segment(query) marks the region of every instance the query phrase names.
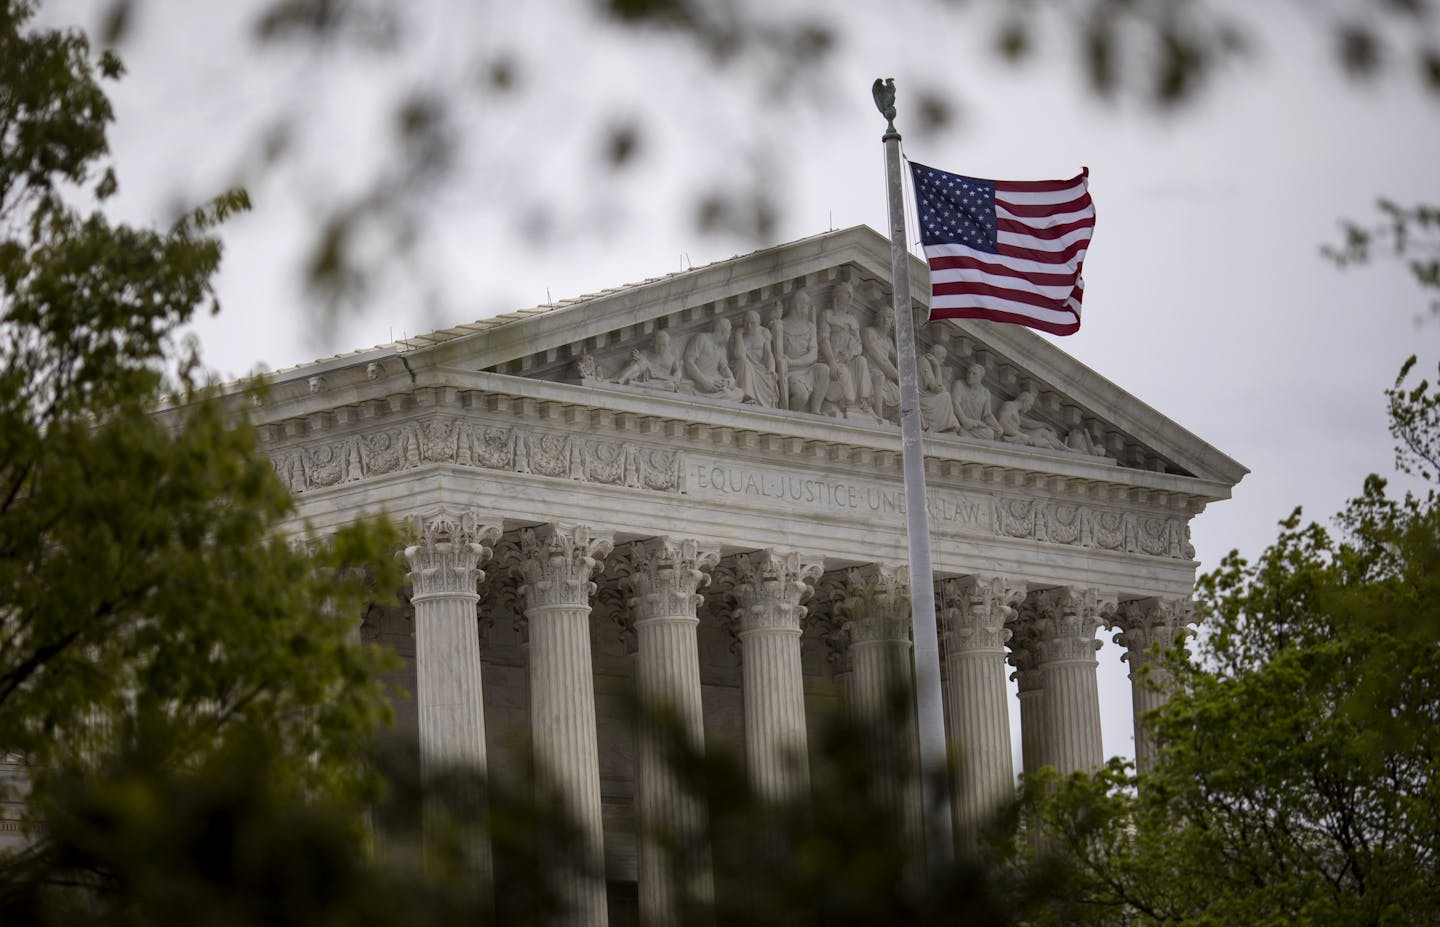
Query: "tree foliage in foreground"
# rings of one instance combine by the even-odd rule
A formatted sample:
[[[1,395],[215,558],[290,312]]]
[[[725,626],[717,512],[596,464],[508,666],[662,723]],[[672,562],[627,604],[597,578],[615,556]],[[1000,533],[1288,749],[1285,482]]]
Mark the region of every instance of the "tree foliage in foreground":
[[[1072,776],[1041,802],[1062,854],[1084,874],[1078,901],[1090,907],[1097,922],[1135,924],[1268,924],[1371,925],[1440,923],[1440,511],[1436,467],[1440,438],[1440,393],[1427,379],[1410,386],[1411,358],[1388,394],[1399,468],[1423,480],[1423,492],[1390,498],[1384,480],[1374,475],[1338,518],[1335,533],[1292,514],[1275,544],[1251,564],[1234,553],[1200,583],[1198,598],[1210,621],[1195,664],[1172,652],[1167,663],[1177,682],[1176,695],[1151,719],[1162,747],[1155,771],[1139,777],[1117,760],[1095,777]]]
[[[23,764],[30,787],[27,810],[40,838],[29,853],[44,856],[47,818],[67,783],[143,746],[155,770],[203,769],[236,736],[265,746],[266,776],[309,791],[357,796],[371,787],[360,757],[386,711],[375,675],[379,652],[346,643],[372,587],[398,588],[388,529],[366,523],[343,531],[315,552],[290,546],[277,529],[294,508],[249,427],[216,400],[193,348],[178,333],[197,310],[216,307],[210,282],[221,257],[212,226],[246,203],[234,193],[159,231],[113,223],[99,206],[116,189],[105,142],[111,112],[103,85],[122,71],[114,55],[94,53],[84,34],[34,27],[29,1],[0,0],[0,752]],[[0,882],[19,869],[12,859],[0,862]]]

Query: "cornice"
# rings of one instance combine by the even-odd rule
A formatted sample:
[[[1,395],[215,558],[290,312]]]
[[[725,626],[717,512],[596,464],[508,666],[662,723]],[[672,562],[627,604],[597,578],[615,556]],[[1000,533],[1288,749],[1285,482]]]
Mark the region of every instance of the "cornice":
[[[889,426],[859,424],[817,416],[713,405],[659,396],[639,396],[501,374],[453,369],[418,370],[410,388],[400,391],[393,377],[290,397],[252,410],[253,419],[269,449],[279,449],[440,416],[523,422],[547,429],[649,444],[773,463],[778,455],[791,460],[802,459],[822,470],[888,477],[900,474],[897,432]],[[1229,497],[1228,484],[1180,475],[1117,467],[1113,461],[960,438],[926,436],[926,475],[939,486],[948,482],[1005,487],[1048,498],[1105,500],[1196,514],[1209,502]]]

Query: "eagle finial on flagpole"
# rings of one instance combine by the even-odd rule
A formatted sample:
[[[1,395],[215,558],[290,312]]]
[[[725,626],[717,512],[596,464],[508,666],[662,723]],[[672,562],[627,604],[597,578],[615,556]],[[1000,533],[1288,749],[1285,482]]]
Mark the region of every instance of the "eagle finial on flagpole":
[[[895,83],[893,78],[876,79],[872,86],[872,93],[877,109],[887,119],[888,123],[886,132],[882,139],[899,138],[899,134],[895,127],[894,122],[896,115],[895,101],[896,97]]]

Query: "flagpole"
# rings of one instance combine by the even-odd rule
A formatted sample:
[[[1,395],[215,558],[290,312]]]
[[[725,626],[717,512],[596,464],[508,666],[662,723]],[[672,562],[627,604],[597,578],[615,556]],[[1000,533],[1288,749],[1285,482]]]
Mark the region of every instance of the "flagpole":
[[[900,415],[916,683],[915,694],[928,865],[934,873],[950,862],[954,853],[952,817],[940,677],[940,664],[926,495],[916,359],[916,343],[909,282],[909,254],[906,242],[899,132],[895,129],[894,80],[876,80],[872,89],[877,107],[888,123],[884,136],[892,257],[892,286],[900,396]]]

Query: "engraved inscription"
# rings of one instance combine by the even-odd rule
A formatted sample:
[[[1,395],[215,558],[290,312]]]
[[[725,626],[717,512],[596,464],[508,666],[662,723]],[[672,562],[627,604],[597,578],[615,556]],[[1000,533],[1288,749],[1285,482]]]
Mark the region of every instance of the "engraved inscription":
[[[848,480],[797,474],[720,462],[691,459],[687,473],[687,494],[695,496],[746,497],[761,504],[774,503],[829,510],[837,513],[903,517],[906,508],[903,487],[860,480]],[[944,491],[931,491],[927,498],[927,511],[937,525],[966,530],[991,531],[991,503],[988,498]]]

